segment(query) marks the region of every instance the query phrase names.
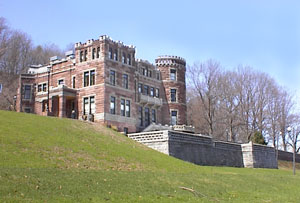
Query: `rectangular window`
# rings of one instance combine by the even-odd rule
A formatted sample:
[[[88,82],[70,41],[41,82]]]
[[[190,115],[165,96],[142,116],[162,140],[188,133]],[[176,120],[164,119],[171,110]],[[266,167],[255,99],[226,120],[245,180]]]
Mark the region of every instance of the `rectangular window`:
[[[112,50],[112,48],[109,48],[109,59],[113,59]]]
[[[88,72],[84,72],[84,87],[90,86],[89,85],[89,72],[87,71]]]
[[[64,83],[64,79],[60,79],[59,81],[58,79],[58,85],[63,85]]]
[[[131,65],[131,56],[132,55],[128,54],[127,59],[127,64],[130,65]]]
[[[91,70],[90,73],[90,86],[95,85],[95,70]]]
[[[154,97],[154,88],[152,86],[150,89],[150,96],[153,97]]]
[[[155,123],[156,123],[156,110],[154,109],[152,109],[152,122]]]
[[[115,85],[115,74],[116,76],[115,71],[111,70],[110,73],[110,77],[109,75],[110,79],[110,83],[111,85]]]
[[[176,89],[171,89],[171,102],[176,102]]]
[[[150,94],[149,93],[149,86],[148,85],[144,85],[144,89],[143,93],[146,95]]]
[[[113,96],[111,96],[110,105],[110,112],[111,114],[115,114],[116,113],[115,108],[115,97]]]
[[[83,51],[80,51],[80,62],[84,61],[83,60]]]
[[[142,128],[143,124],[143,107],[139,106],[138,108],[139,114],[139,123]]]
[[[146,69],[144,68],[142,68],[142,74],[145,75],[146,75]]]
[[[92,96],[90,98],[90,107],[89,105],[90,109],[90,114],[95,114],[95,98],[96,97]]]
[[[121,99],[121,116],[125,116],[125,99]]]
[[[147,107],[145,107],[145,126],[146,128],[149,124],[150,126],[150,115],[149,108]]]
[[[96,49],[94,47],[92,50],[92,59],[96,59],[95,58]]]
[[[114,51],[114,60],[117,61],[118,61],[118,53],[116,48]]]
[[[47,83],[44,83],[43,86],[43,92],[46,92],[47,90]]]
[[[152,71],[150,69],[148,72],[148,76],[151,77],[152,77]]]
[[[31,85],[25,85],[24,88],[24,99],[31,99]]]
[[[138,92],[141,93],[142,93],[143,88],[143,84],[139,83],[138,86]]]
[[[177,125],[177,111],[171,111],[171,125]]]
[[[89,114],[89,98],[87,97],[85,98],[84,99],[84,113],[82,114],[87,115]]]
[[[155,97],[159,98],[159,89],[157,87],[155,90]]]
[[[170,69],[170,80],[176,80],[176,70],[174,69]]]
[[[39,84],[38,87],[38,92],[41,92],[42,90],[42,84]]]
[[[72,88],[75,88],[76,84],[76,78],[77,77],[73,76],[72,81]]]
[[[122,55],[122,63],[126,64],[126,54],[124,52]]]
[[[130,100],[126,100],[126,110],[125,108],[126,112],[126,117],[130,117]]]
[[[156,73],[156,79],[159,80],[160,80],[160,76],[159,73]]]
[[[122,86],[127,89],[128,89],[128,75],[127,74],[123,74],[122,79]]]

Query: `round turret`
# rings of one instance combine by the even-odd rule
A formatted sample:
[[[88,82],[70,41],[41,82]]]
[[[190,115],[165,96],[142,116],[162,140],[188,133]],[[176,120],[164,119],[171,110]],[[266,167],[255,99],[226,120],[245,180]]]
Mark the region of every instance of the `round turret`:
[[[164,104],[162,108],[163,115],[171,115],[169,116],[164,116],[164,120],[163,123],[166,124],[177,125],[181,125],[186,124],[186,85],[185,81],[186,63],[185,59],[181,57],[175,56],[160,56],[155,60],[157,68],[161,71],[161,80],[162,80],[165,93]]]

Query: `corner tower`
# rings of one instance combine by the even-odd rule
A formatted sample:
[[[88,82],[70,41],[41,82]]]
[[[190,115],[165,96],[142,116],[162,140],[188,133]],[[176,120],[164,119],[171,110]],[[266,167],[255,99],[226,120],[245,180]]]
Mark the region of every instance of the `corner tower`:
[[[186,92],[185,74],[186,72],[186,62],[183,58],[176,56],[159,56],[156,60],[156,67],[160,70],[161,74],[161,79],[163,83],[163,87],[165,94],[165,98],[163,98],[164,102],[162,109],[163,117],[163,124],[182,125],[186,124]]]

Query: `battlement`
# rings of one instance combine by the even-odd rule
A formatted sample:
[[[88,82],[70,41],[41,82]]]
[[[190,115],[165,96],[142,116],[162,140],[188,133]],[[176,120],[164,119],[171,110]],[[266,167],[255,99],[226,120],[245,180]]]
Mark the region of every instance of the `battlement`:
[[[119,47],[125,47],[129,49],[133,49],[137,48],[133,45],[127,45],[125,44],[121,41],[116,41],[114,40],[110,37],[106,35],[101,35],[98,40],[90,39],[88,40],[84,43],[79,42],[75,43],[75,47],[76,49],[78,48],[85,47],[91,45],[95,42],[102,42],[106,41],[117,45]]]
[[[185,66],[186,64],[186,62],[184,58],[178,56],[174,56],[164,55],[162,56],[158,56],[158,57],[155,61],[157,66],[176,66],[180,65]]]

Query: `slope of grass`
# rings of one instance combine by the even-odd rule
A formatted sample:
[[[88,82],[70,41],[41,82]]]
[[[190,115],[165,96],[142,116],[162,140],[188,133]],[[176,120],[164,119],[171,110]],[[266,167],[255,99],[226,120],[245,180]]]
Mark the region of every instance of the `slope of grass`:
[[[95,123],[91,124],[75,120],[44,117],[28,114],[0,111],[0,202],[23,201],[38,202],[42,201],[53,202],[72,202],[76,201],[89,202],[212,202],[300,202],[299,175],[293,176],[290,169],[286,166],[283,170],[261,169],[252,169],[221,167],[213,167],[199,166],[170,157],[155,151],[135,142],[120,134]]]

